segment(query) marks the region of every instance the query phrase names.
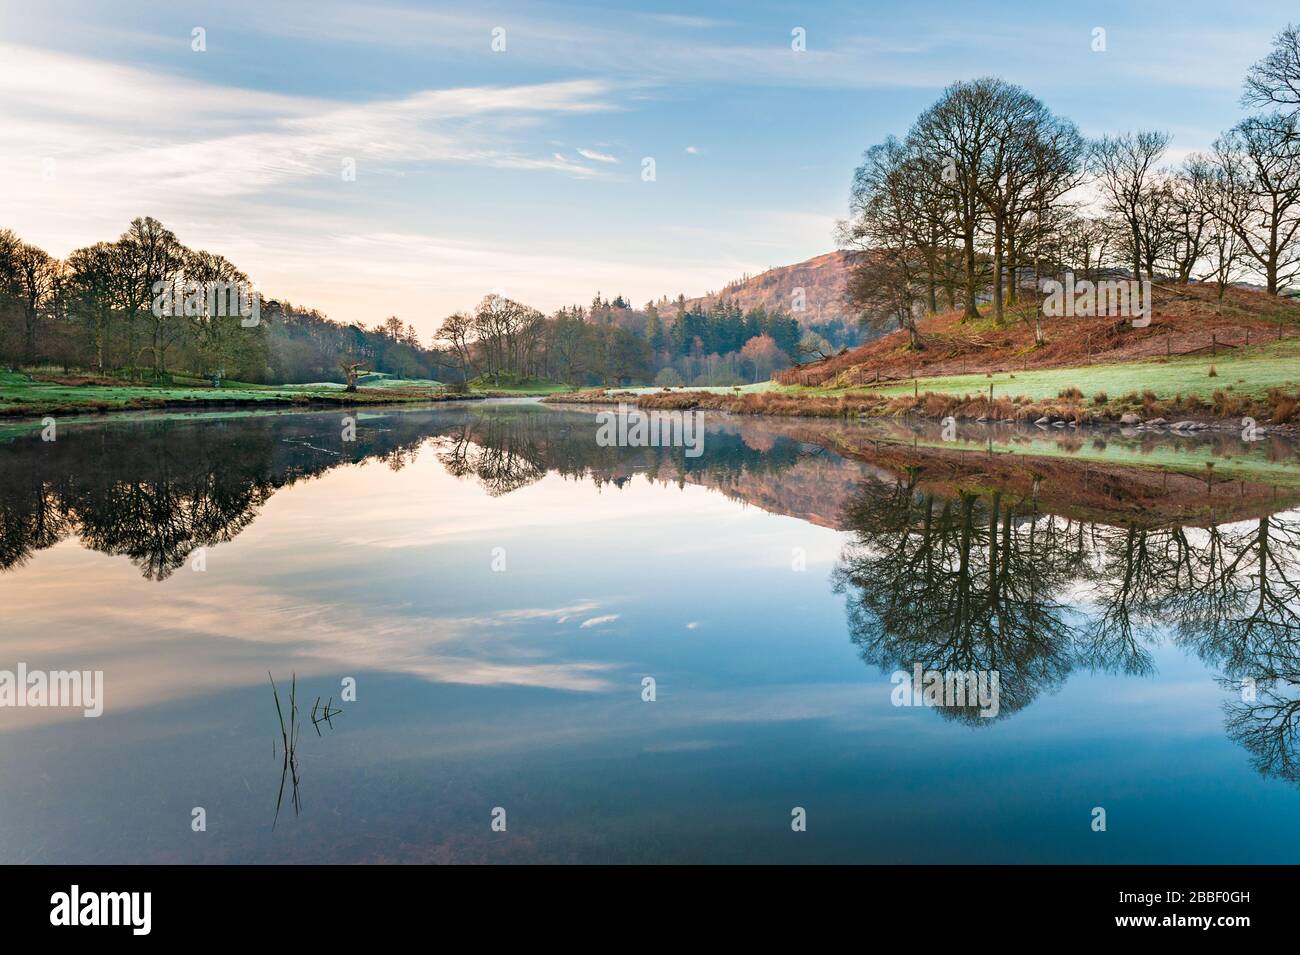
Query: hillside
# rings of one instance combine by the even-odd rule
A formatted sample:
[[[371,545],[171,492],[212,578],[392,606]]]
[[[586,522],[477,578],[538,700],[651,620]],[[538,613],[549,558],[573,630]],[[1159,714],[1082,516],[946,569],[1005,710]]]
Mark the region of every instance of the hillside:
[[[840,320],[852,326],[857,317],[845,304],[845,293],[849,270],[849,252],[834,251],[794,264],[772,268],[758,275],[734,281],[721,290],[687,300],[687,306],[705,306],[719,300],[732,300],[744,310],[756,307],[790,312],[804,328]],[[804,289],[805,308],[795,310],[795,289]]]
[[[918,324],[924,347],[919,351],[910,350],[906,333],[896,330],[857,348],[820,361],[794,367],[773,376],[782,384],[838,388],[931,377],[992,373],[1021,373],[1031,370],[1155,361],[1192,355],[1223,360],[1257,358],[1259,348],[1282,338],[1294,339],[1300,330],[1300,302],[1240,288],[1229,288],[1220,304],[1212,286],[1192,284],[1187,286],[1157,284],[1153,288],[1153,317],[1149,328],[1132,328],[1126,320],[1100,317],[1044,318],[1044,345],[1034,345],[1034,306],[1029,303],[1010,311],[1000,327],[987,316],[963,322],[960,310],[927,317]],[[1131,386],[1140,388],[1145,382],[1134,380]]]

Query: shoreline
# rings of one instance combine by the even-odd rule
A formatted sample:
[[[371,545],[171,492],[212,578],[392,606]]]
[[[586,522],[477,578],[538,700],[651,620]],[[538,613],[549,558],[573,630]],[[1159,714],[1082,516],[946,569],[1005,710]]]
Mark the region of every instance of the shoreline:
[[[955,420],[990,425],[1032,425],[1047,430],[1116,429],[1176,435],[1212,431],[1243,431],[1245,418],[1253,419],[1256,434],[1300,435],[1300,427],[1290,422],[1273,423],[1267,409],[1245,401],[1229,414],[1213,414],[1214,404],[1198,400],[1202,407],[1160,399],[1145,401],[1138,395],[1136,408],[1086,405],[1079,399],[1040,401],[1024,398],[992,398],[934,392],[891,398],[869,393],[846,393],[837,396],[780,392],[721,393],[683,388],[640,394],[625,390],[596,390],[551,395],[542,399],[543,403],[559,405],[634,405],[641,410],[709,410],[731,414],[791,418],[846,419],[866,418],[939,421],[952,416]]]
[[[349,406],[390,406],[472,400],[512,396],[484,393],[462,394],[386,394],[374,391],[323,393],[319,392],[301,395],[286,394],[273,391],[265,397],[246,392],[239,396],[234,395],[185,397],[162,397],[134,396],[114,403],[88,393],[85,401],[69,402],[52,399],[0,405],[0,420],[39,419],[46,416],[99,415],[146,411],[280,410],[297,408],[305,410]]]

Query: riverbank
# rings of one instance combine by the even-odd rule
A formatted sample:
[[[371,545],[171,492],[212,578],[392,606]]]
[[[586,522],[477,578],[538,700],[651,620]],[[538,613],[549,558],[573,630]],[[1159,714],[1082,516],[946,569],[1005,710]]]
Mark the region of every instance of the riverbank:
[[[1015,371],[989,370],[982,373],[928,375],[849,386],[837,382],[815,386],[770,381],[731,389],[592,389],[546,397],[547,402],[574,404],[630,403],[651,410],[717,410],[731,413],[807,417],[915,417],[996,422],[1020,422],[1065,427],[1110,424],[1139,427],[1242,427],[1242,418],[1251,418],[1259,425],[1294,430],[1300,422],[1300,339],[1283,339],[1223,353]]]
[[[200,382],[155,385],[79,375],[61,376],[0,372],[0,418],[32,417],[151,410],[322,408],[341,406],[409,404],[455,400],[469,400],[499,396],[492,392],[452,393],[436,383],[386,382],[377,387],[361,387],[350,393],[341,384],[323,383],[300,385],[264,385],[229,383],[219,389]],[[504,391],[500,396],[516,394]]]
[[[608,401],[628,400],[647,410],[718,410],[730,413],[804,417],[913,417],[997,423],[1019,423],[1068,428],[1089,425],[1116,425],[1127,427],[1193,431],[1208,428],[1243,428],[1243,420],[1250,417],[1261,430],[1265,426],[1294,431],[1300,415],[1300,392],[1275,389],[1260,399],[1217,390],[1207,398],[1194,392],[1163,399],[1149,389],[1115,398],[1087,399],[1078,391],[1068,391],[1050,400],[1038,400],[1026,395],[1009,397],[918,391],[914,395],[890,397],[878,393],[854,392],[830,395],[773,390],[762,392],[717,393],[685,390],[638,395],[633,399],[610,397]],[[583,395],[578,403],[595,403],[595,398]],[[544,400],[561,402],[562,395]]]
[[[1000,325],[988,313],[971,319],[956,311],[930,316],[918,323],[918,343],[898,329],[860,347],[776,373],[773,380],[734,388],[600,389],[553,395],[543,400],[573,404],[628,403],[655,410],[712,409],[731,413],[807,417],[914,417],[992,422],[1023,422],[1061,428],[1112,424],[1151,429],[1213,427],[1242,429],[1244,417],[1272,428],[1295,430],[1300,423],[1300,302],[1246,289],[1228,288],[1220,300],[1212,286],[1194,283],[1187,286],[1156,285],[1151,323],[1140,328],[1123,319],[1096,317],[1053,318],[1043,326],[1041,340],[1035,333],[1036,311],[1027,302],[1010,309]]]

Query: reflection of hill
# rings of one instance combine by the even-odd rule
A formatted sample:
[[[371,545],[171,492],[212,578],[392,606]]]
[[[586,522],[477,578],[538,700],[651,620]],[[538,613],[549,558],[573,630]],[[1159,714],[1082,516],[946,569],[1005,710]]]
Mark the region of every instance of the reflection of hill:
[[[465,418],[465,444],[514,455],[517,465],[529,462],[535,481],[547,471],[618,485],[639,474],[660,482],[703,485],[774,513],[797,517],[822,526],[842,529],[844,510],[861,479],[917,472],[921,488],[951,495],[965,487],[998,488],[1011,495],[1033,496],[1040,511],[1090,520],[1158,525],[1174,522],[1205,525],[1258,516],[1300,503],[1300,488],[1278,488],[1260,481],[1223,479],[1208,469],[1200,476],[1112,463],[910,445],[911,431],[889,424],[871,426],[750,417],[711,417],[702,457],[686,458],[681,449],[597,447],[593,411],[557,411],[521,407],[508,427],[489,408]],[[993,447],[1014,446],[1015,433],[1002,428]],[[484,483],[497,487],[502,475],[485,476]],[[473,472],[449,461],[456,474]],[[1175,444],[1185,439],[1170,434],[1162,439]],[[1062,434],[1058,443],[1079,438]]]

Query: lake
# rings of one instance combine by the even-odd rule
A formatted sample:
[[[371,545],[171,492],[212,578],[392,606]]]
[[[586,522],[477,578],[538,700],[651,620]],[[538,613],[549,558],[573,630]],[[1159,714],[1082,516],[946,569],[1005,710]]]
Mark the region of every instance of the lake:
[[[484,862],[1283,863],[1300,861],[1300,465],[1284,438],[964,425],[954,437],[934,425],[703,416],[699,448],[605,446],[596,409],[489,400],[389,411],[126,416],[60,424],[55,441],[16,426],[0,433],[0,669],[103,671],[102,716],[65,706],[0,707],[0,863]],[[996,707],[927,698],[917,671],[997,677]]]

